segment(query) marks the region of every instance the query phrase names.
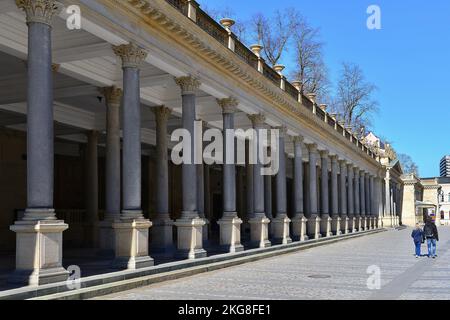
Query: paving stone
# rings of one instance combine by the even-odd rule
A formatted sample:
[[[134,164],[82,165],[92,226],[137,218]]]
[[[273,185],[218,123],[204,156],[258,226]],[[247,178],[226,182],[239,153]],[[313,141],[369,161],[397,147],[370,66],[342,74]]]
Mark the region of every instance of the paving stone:
[[[439,228],[441,240],[438,244],[438,260],[423,257],[417,260],[413,255],[414,249],[409,229],[391,231],[331,244],[302,251],[181,279],[153,285],[97,298],[96,299],[131,300],[144,300],[213,299],[224,300],[259,299],[263,300],[286,299],[336,299],[351,300],[392,298],[397,299],[450,299],[450,252],[446,250],[450,237],[450,228]],[[381,290],[372,290],[367,287],[368,274],[367,267],[377,265],[381,272]],[[401,280],[401,286],[395,285]],[[422,251],[426,252],[425,244]]]

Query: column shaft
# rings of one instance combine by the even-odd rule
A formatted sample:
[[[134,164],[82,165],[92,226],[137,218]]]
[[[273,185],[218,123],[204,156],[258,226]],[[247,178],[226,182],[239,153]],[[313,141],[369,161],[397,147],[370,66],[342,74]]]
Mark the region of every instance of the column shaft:
[[[53,112],[53,88],[51,26],[43,23],[32,22],[28,24],[28,57],[27,122],[27,210],[24,220],[39,220],[54,219],[53,200],[54,176],[54,135]]]
[[[123,69],[123,75],[124,89],[123,102],[124,106],[123,113],[123,162],[122,166],[123,192],[123,216],[138,217],[142,216],[141,205],[141,130],[140,89],[139,68],[129,67],[125,65]]]

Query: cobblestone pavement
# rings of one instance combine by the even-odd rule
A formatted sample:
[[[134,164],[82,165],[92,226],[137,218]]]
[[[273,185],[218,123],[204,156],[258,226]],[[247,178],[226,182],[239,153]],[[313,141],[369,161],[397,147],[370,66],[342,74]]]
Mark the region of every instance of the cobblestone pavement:
[[[423,257],[416,259],[413,254],[414,250],[410,234],[412,229],[393,230],[359,238],[340,242],[295,253],[190,277],[97,298],[102,299],[136,300],[161,299],[165,300],[216,299],[250,300],[255,299],[298,299],[302,300],[317,299],[429,299],[450,299],[450,250],[450,228],[439,228],[440,238],[438,245],[438,259]],[[367,282],[370,276],[367,272],[368,266],[379,266],[381,273],[381,289],[368,289]],[[426,253],[426,244],[421,249]]]

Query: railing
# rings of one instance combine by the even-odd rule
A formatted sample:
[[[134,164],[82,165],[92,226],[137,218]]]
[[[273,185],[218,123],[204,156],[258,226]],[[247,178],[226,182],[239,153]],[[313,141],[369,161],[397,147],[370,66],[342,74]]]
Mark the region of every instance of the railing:
[[[71,224],[81,224],[86,221],[85,220],[86,210],[82,209],[57,209],[56,211],[56,215],[58,219],[62,220],[66,223],[70,225]]]
[[[245,62],[251,66],[256,69],[258,68],[258,59],[254,53],[248,48],[246,46],[236,39],[235,40],[235,53]]]
[[[268,65],[265,62],[263,65],[263,75],[272,82],[279,87],[280,87],[281,77],[279,74]]]
[[[185,15],[189,14],[188,13],[188,7],[186,2],[182,0],[167,0],[168,4],[169,3],[184,14]]]
[[[323,121],[325,121],[325,113],[322,109],[318,108],[316,110],[316,115]]]
[[[227,46],[228,42],[228,32],[219,24],[201,9],[197,8],[197,17],[196,22],[198,26],[199,26],[205,31],[225,46]]]
[[[302,103],[304,106],[312,112],[313,110],[313,104],[307,97],[303,96]]]
[[[223,45],[228,48],[228,40],[229,34],[222,26],[205,12],[197,7],[196,10],[196,24]],[[255,54],[235,37],[233,34],[235,45],[234,51],[236,55],[246,63],[255,69],[258,69],[258,59]],[[281,76],[267,64],[263,62],[263,75],[279,88],[281,83]],[[165,0],[179,11],[186,16],[188,16],[188,3],[184,0]],[[291,83],[286,80],[285,83],[285,92],[298,101],[298,91]],[[337,132],[344,136],[349,140],[351,135],[346,129],[339,125],[337,127]],[[302,97],[302,104],[311,111],[313,111],[313,103],[306,97]],[[318,107],[315,114],[325,122],[325,112]],[[327,119],[330,126],[334,127],[335,121],[329,118]],[[367,153],[367,148],[364,148],[363,152]],[[374,157],[373,153],[370,152],[369,156]],[[352,143],[356,144],[356,140],[354,138]]]
[[[285,81],[285,91],[290,95],[296,100],[298,100],[299,92],[292,84],[287,81]]]
[[[328,119],[328,123],[334,130],[336,122],[333,118],[329,116]]]

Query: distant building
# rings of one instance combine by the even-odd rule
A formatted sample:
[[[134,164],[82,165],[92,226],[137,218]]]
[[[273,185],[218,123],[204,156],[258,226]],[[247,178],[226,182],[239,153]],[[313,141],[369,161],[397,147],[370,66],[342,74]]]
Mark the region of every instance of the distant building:
[[[440,162],[440,176],[443,177],[450,177],[450,155],[443,157]]]

